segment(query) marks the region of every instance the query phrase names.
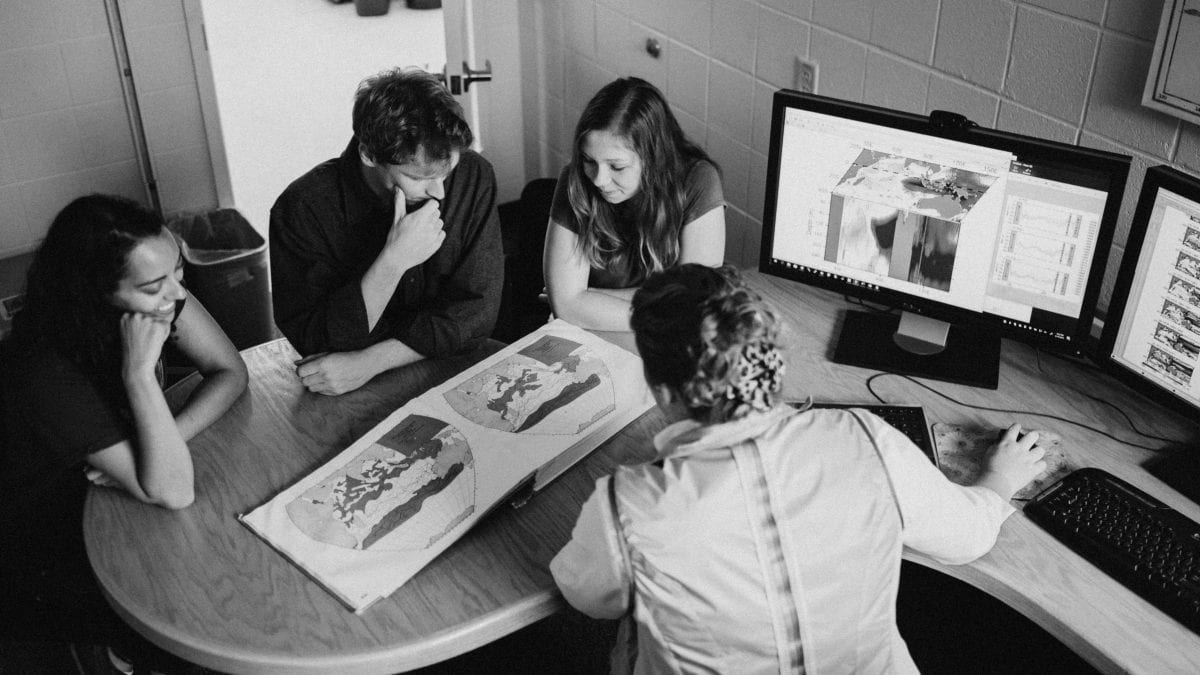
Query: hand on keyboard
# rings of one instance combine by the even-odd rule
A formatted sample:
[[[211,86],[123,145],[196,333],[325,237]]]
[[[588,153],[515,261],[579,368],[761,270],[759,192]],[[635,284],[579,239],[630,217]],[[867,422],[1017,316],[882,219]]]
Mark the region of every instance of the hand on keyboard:
[[[1020,425],[1014,424],[1001,433],[996,443],[988,451],[983,463],[983,471],[977,483],[994,491],[1007,501],[1019,490],[1046,470],[1045,450],[1036,444],[1041,432],[1035,431],[1022,432]]]

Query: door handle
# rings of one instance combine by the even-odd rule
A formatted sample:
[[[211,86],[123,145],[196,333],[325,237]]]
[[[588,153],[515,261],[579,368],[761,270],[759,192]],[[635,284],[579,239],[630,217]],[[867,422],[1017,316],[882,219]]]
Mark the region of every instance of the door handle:
[[[446,68],[436,77],[447,87],[451,94],[457,96],[465,93],[472,82],[486,82],[492,80],[492,66],[488,58],[483,69],[477,70],[471,69],[467,62],[463,61],[463,75],[447,75]]]
[[[483,68],[478,70],[472,70],[464,60],[463,65],[463,91],[468,92],[471,82],[488,82],[492,80],[493,69],[489,59],[485,59],[485,64]]]

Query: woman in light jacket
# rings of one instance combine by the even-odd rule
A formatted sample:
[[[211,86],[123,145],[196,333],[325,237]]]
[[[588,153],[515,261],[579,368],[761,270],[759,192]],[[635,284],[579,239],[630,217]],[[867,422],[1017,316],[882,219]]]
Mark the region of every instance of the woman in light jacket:
[[[618,469],[613,476],[599,479],[577,522],[571,539],[550,564],[555,580],[570,605],[595,618],[625,618],[618,647],[628,650],[628,662],[618,658],[613,666],[631,666],[635,672],[855,672],[917,672],[896,625],[895,613],[902,547],[907,546],[948,564],[968,562],[990,550],[1006,517],[1014,511],[1008,499],[1045,467],[1036,431],[1021,436],[1015,424],[989,452],[979,483],[968,488],[951,483],[904,435],[865,410],[797,410],[776,403],[785,364],[776,346],[776,321],[769,307],[728,268],[685,265],[649,277],[633,299],[632,325],[652,393],[671,423],[655,437],[656,461]]]

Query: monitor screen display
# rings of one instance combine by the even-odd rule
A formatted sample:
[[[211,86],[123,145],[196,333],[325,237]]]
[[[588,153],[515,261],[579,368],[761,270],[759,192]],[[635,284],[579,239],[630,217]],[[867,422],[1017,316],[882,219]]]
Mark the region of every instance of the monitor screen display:
[[[1172,407],[1195,414],[1200,408],[1200,277],[1200,180],[1161,165],[1147,172],[1126,247],[1123,263],[1105,324],[1102,348],[1111,370],[1142,391]]]
[[[976,127],[951,114],[958,124],[948,127],[939,120],[788,91],[776,93],[765,205],[761,268],[766,272],[829,288],[954,323],[983,326],[988,330],[1078,354],[1088,334],[1128,167],[1128,158]]]

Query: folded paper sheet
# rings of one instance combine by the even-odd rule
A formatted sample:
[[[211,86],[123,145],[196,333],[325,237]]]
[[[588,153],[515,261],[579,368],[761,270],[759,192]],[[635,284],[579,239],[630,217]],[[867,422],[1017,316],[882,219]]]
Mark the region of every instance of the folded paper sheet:
[[[495,504],[544,466],[562,469],[561,457],[581,458],[654,405],[636,355],[558,319],[404,405],[338,455],[240,520],[356,612],[396,590],[464,533]]]

